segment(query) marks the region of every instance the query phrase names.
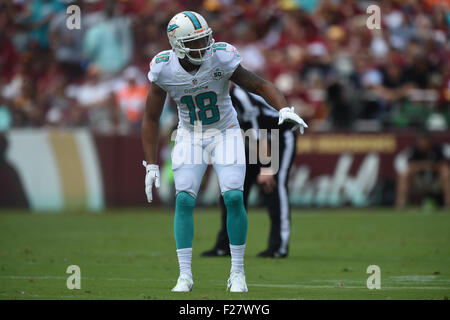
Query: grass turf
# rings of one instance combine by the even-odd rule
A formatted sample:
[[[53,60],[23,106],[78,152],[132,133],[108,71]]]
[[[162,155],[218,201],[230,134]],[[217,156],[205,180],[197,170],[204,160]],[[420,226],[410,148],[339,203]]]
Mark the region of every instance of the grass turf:
[[[218,209],[198,209],[193,217],[195,232],[193,258],[194,290],[190,293],[173,293],[169,290],[174,286],[178,275],[178,266],[173,235],[173,221],[172,210],[150,209],[113,210],[102,213],[32,214],[19,211],[0,211],[0,299],[271,299],[448,299],[450,292],[450,213],[442,211],[428,214],[412,210],[400,213],[385,209],[295,210],[292,215],[291,245],[289,258],[280,260],[257,258],[256,254],[266,248],[270,220],[264,210],[254,209],[248,212],[249,225],[245,263],[247,281],[249,292],[244,294],[232,294],[225,291],[230,265],[229,257],[211,258],[200,257],[201,252],[213,246],[219,226]],[[381,269],[381,290],[368,290],[365,284],[369,275],[365,272],[369,265],[378,265]],[[81,270],[81,290],[68,290],[66,285],[68,265],[78,265]]]

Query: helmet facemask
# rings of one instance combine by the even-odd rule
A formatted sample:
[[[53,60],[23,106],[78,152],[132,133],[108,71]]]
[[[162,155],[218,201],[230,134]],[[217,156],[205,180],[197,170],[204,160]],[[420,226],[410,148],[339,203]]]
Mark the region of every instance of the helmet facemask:
[[[213,52],[212,47],[215,41],[212,37],[212,32],[210,28],[208,31],[206,31],[204,36],[202,37],[197,36],[193,38],[193,37],[178,39],[179,50],[183,52],[190,62],[195,65],[199,65],[208,60],[212,57]]]

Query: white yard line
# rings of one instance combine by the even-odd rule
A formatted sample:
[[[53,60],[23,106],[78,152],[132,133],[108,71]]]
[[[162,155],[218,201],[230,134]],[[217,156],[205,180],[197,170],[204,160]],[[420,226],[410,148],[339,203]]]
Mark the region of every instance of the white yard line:
[[[176,279],[164,279],[136,278],[105,278],[99,277],[101,278],[83,277],[82,275],[81,280],[102,281],[138,281],[155,282],[159,282],[176,281]],[[24,276],[4,275],[0,275],[0,280],[1,278],[8,279],[19,279],[23,280],[40,279],[55,279],[57,280],[62,279],[66,280],[68,276]]]
[[[57,299],[64,298],[77,298],[77,296],[75,295],[71,296],[63,295],[56,295],[58,296],[52,295],[44,295],[30,294],[26,293],[22,294],[17,293],[15,294],[8,294],[0,293],[0,296],[4,296],[10,298],[18,298],[33,297],[37,297],[42,299],[47,298],[53,298],[54,300],[55,296]]]
[[[382,281],[389,282],[404,283],[408,284],[417,283],[419,282],[421,284],[425,282],[430,284],[435,283],[435,284],[442,283],[449,283],[450,285],[450,281],[449,279],[445,279],[423,280],[414,280],[394,279],[397,277],[391,277],[384,279],[382,277]],[[357,280],[351,279],[337,279],[327,280],[321,279],[323,280],[312,280],[309,282],[324,283],[336,283],[340,282],[347,283],[365,283],[366,279]]]
[[[343,286],[331,285],[312,285],[290,284],[248,284],[249,287],[275,287],[280,288],[301,289],[329,289],[333,288],[346,289],[367,289],[367,286],[348,286],[344,284]],[[396,287],[388,286],[388,287],[381,285],[381,290],[402,290],[406,289],[419,290],[450,290],[450,287],[438,287],[424,286],[420,287],[410,286],[402,286]]]
[[[284,288],[289,289],[330,289],[334,288],[349,289],[367,289],[365,284],[357,286],[353,284],[360,283],[364,283],[364,281],[345,279],[338,279],[334,280],[311,280],[311,282],[326,283],[335,283],[333,285],[296,284],[274,284],[252,283],[248,283],[248,286],[253,287]],[[381,285],[381,290],[403,290],[407,289],[416,290],[450,290],[450,286],[410,286],[418,282],[407,280],[401,280],[403,281],[396,280],[406,285],[392,286],[385,286]],[[95,278],[91,277],[82,277],[82,280],[97,281],[119,281],[142,282],[172,282],[177,279],[162,279],[140,278],[109,278],[99,277]],[[39,279],[44,280],[48,279],[61,280],[65,280],[68,278],[64,276],[26,276],[4,275],[0,275],[0,279],[17,279],[24,280]],[[210,280],[209,282],[220,284],[224,283],[224,281]],[[428,282],[432,284],[439,280],[428,281],[422,280],[421,283]],[[442,279],[441,281],[445,283],[449,283],[449,280]],[[346,285],[347,282],[353,285]]]

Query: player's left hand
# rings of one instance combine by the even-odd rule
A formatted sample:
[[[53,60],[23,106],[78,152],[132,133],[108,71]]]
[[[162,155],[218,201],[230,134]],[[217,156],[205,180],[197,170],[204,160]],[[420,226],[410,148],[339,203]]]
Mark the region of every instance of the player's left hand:
[[[148,164],[144,159],[143,164],[143,165],[146,169],[145,186],[145,190],[147,197],[148,202],[151,203],[152,201],[152,189],[153,183],[157,189],[160,187],[160,177],[159,166],[154,164]]]
[[[294,111],[294,107],[286,107],[279,110],[279,121],[278,125],[282,124],[284,121],[293,122],[297,124],[297,125],[292,128],[292,132],[300,128],[300,133],[303,134],[305,128],[308,128],[308,126],[303,119],[298,116]]]

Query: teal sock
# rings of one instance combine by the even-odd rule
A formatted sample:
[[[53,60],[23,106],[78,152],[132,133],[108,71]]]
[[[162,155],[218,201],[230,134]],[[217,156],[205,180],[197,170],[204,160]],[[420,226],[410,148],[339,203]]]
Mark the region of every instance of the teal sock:
[[[229,240],[230,245],[242,245],[246,243],[247,229],[247,216],[244,204],[243,197],[243,192],[240,190],[229,190],[223,194],[224,202],[227,209],[227,229]]]
[[[186,192],[179,192],[176,197],[175,211],[174,224],[174,230],[176,245],[177,250],[187,248],[192,248],[193,236],[194,232],[193,215],[193,210],[195,205],[196,199]]]

